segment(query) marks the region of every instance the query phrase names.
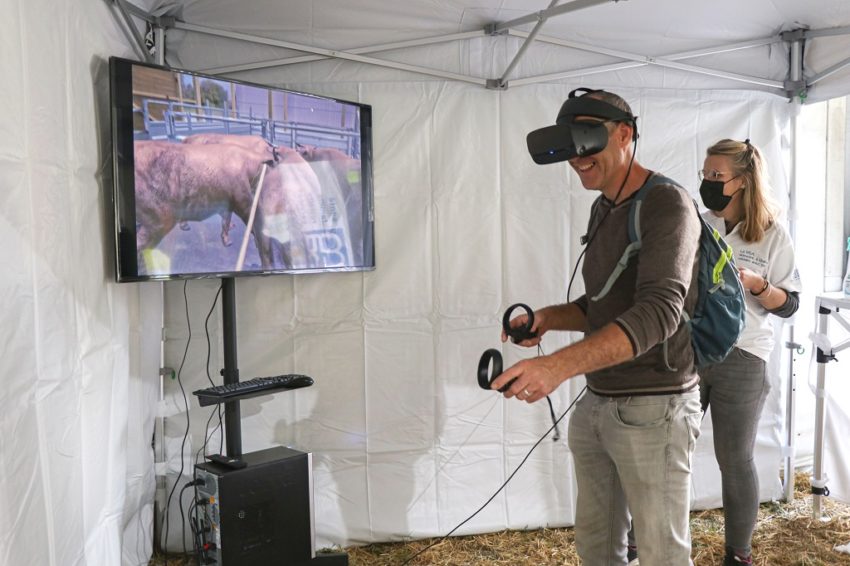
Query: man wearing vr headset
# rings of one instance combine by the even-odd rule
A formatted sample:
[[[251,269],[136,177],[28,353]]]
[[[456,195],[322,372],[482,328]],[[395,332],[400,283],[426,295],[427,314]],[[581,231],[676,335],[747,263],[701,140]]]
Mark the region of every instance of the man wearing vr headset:
[[[629,242],[628,226],[633,196],[655,174],[634,160],[637,137],[636,119],[624,99],[610,92],[576,89],[561,108],[555,125],[529,133],[527,142],[533,160],[540,164],[568,161],[585,188],[602,192],[591,209],[583,270],[586,294],[567,304],[549,306],[534,312],[536,337],[520,342],[522,346],[535,347],[547,331],[583,331],[585,338],[549,355],[519,361],[491,383],[494,390],[517,378],[504,394],[531,403],[542,399],[569,378],[585,374],[588,391],[578,403],[569,423],[569,445],[574,457],[578,492],[575,529],[577,550],[585,566],[627,565],[627,533],[632,512],[642,566],[687,565],[690,560],[689,524],[691,459],[701,417],[698,385],[689,333],[682,321],[683,310],[692,313],[697,299],[696,258],[701,225],[691,197],[680,187],[662,182],[648,189],[637,216],[643,246],[611,284],[609,279]],[[527,317],[524,313],[511,321],[512,326],[524,325]]]

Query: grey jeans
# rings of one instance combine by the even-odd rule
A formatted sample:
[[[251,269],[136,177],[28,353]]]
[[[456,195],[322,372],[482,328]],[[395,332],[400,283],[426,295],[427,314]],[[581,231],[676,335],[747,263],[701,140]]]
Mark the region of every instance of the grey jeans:
[[[748,556],[751,552],[751,540],[757,517],[759,501],[759,484],[753,454],[758,424],[770,387],[767,377],[765,360],[735,347],[724,361],[710,366],[700,371],[701,380],[700,389],[702,405],[711,411],[715,454],[721,473],[726,545],[742,556]],[[642,563],[643,550],[638,543]]]
[[[578,491],[575,532],[577,550],[584,566],[626,566],[626,538],[629,527],[629,510],[633,518],[642,566],[684,566],[689,564],[691,547],[689,527],[691,460],[700,425],[701,415],[698,391],[683,394],[611,398],[600,396],[588,391],[578,403],[570,421],[568,443],[574,459]]]

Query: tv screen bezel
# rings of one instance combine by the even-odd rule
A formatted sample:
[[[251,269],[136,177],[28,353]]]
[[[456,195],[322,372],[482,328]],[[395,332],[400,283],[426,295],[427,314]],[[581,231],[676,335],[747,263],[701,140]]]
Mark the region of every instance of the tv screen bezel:
[[[368,104],[197,72],[112,56],[109,60],[110,105],[113,177],[112,195],[114,212],[114,273],[117,283],[134,282],[305,274],[373,271],[376,267],[374,243],[374,202],[372,136],[372,107]],[[363,241],[364,265],[356,266],[302,268],[258,269],[238,271],[216,271],[189,273],[139,274],[138,255],[136,240],[136,218],[134,152],[133,97],[132,67],[145,67],[256,88],[330,101],[357,107],[359,112],[360,132],[360,173],[364,218]]]

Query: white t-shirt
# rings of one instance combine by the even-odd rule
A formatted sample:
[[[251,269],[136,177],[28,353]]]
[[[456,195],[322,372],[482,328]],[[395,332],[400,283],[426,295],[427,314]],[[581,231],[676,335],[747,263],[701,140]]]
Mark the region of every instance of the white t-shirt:
[[[727,243],[732,246],[737,266],[749,269],[767,279],[773,287],[795,292],[801,291],[801,281],[795,262],[795,255],[791,239],[785,227],[775,222],[767,229],[760,242],[745,242],[740,235],[740,222],[727,235],[724,219],[708,211],[703,213],[703,218],[722,235]],[[746,312],[745,328],[735,346],[767,361],[774,346],[772,323],[768,319],[769,312],[763,307],[758,299],[745,290]]]

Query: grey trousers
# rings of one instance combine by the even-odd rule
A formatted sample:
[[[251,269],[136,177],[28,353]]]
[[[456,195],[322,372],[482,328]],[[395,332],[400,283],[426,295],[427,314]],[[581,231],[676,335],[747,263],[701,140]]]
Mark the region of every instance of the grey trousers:
[[[715,455],[721,472],[726,546],[732,548],[738,555],[747,556],[751,553],[751,540],[757,517],[759,501],[759,483],[753,455],[758,423],[770,386],[767,378],[765,361],[745,351],[735,348],[724,361],[701,370],[700,394],[702,406],[708,405],[712,417]]]
[[[698,391],[685,394],[613,398],[598,396],[588,391],[578,404],[570,420],[568,442],[574,459],[578,491],[575,530],[577,551],[584,566],[617,566],[626,564],[626,543],[630,509],[634,522],[642,566],[689,565],[691,548],[689,526],[691,461],[701,418]]]

